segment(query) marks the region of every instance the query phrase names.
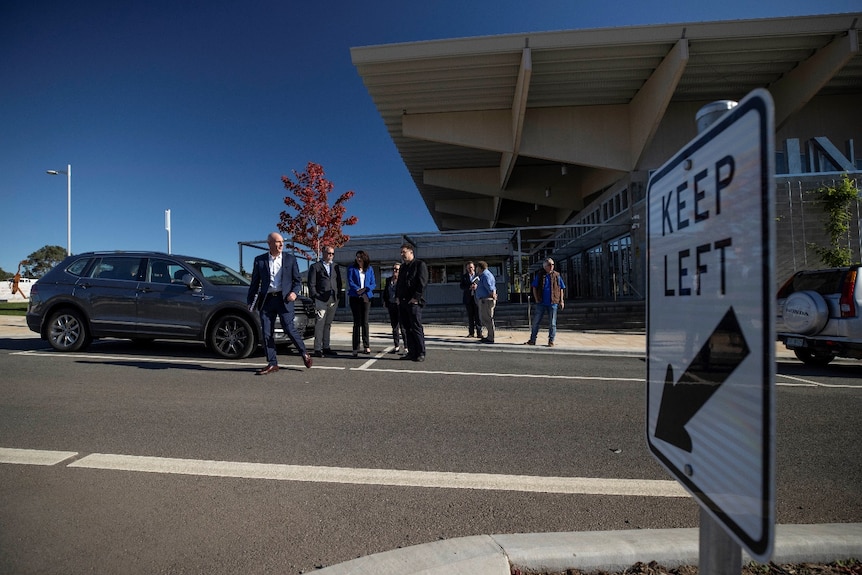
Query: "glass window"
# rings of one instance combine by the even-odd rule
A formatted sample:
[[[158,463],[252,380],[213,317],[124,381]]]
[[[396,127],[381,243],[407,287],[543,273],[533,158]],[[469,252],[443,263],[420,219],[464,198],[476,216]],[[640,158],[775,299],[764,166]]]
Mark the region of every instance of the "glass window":
[[[150,259],[147,270],[146,281],[154,283],[160,283],[169,284],[173,283],[177,284],[182,283],[182,277],[188,272],[180,265],[172,261],[161,259]]]
[[[626,235],[608,242],[608,268],[611,275],[610,280],[611,294],[615,299],[619,297],[628,297],[633,295],[632,282],[632,241],[630,235]]]
[[[93,267],[92,278],[119,280],[138,281],[139,273],[142,261],[140,257],[118,256],[108,256],[103,258]]]
[[[82,276],[87,266],[91,262],[91,258],[82,258],[73,262],[67,269],[67,273],[77,276]]]
[[[249,286],[249,280],[230,268],[217,263],[205,260],[184,260],[187,264],[193,268],[208,281],[215,285],[234,285]]]
[[[434,284],[446,283],[446,267],[443,265],[428,265],[429,277],[429,283],[436,283]]]

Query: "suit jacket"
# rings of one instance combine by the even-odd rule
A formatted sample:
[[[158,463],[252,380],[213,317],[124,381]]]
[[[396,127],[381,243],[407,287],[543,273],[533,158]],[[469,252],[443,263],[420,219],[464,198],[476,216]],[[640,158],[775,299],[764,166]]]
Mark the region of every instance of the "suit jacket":
[[[396,294],[400,303],[408,303],[412,298],[418,301],[420,306],[424,306],[425,302],[424,293],[429,279],[427,266],[423,260],[414,259],[409,263],[402,263],[396,288]]]
[[[247,296],[247,303],[250,307],[254,304],[258,310],[262,305],[270,285],[269,253],[267,252],[254,258],[251,282]],[[297,296],[301,293],[302,281],[297,260],[293,254],[282,252],[282,263],[281,284],[279,288],[283,298],[293,291]]]
[[[361,289],[360,284],[361,280],[360,275],[360,269],[354,264],[348,267],[348,297],[358,297],[365,294],[369,298],[373,298],[376,287],[376,283],[373,268],[374,267],[370,266],[365,270],[365,277],[364,288],[366,291],[359,293]]]
[[[331,273],[327,273],[323,262],[319,261],[310,266],[308,273],[308,285],[310,297],[316,300],[324,301],[328,301],[330,293],[335,296],[336,302],[343,288],[342,279],[339,266],[333,261],[330,265]]]
[[[468,273],[463,273],[459,285],[463,292],[462,303],[467,304],[475,303],[474,291],[470,289],[473,284],[473,281]],[[474,277],[478,277],[478,276],[474,274]]]

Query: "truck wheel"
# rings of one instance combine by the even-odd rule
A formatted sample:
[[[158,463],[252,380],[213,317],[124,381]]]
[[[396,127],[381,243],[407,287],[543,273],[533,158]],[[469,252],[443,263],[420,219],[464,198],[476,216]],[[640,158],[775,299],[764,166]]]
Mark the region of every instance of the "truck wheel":
[[[795,349],[794,352],[798,359],[807,365],[822,367],[830,363],[835,357],[835,356],[829,353],[816,353],[806,349]]]

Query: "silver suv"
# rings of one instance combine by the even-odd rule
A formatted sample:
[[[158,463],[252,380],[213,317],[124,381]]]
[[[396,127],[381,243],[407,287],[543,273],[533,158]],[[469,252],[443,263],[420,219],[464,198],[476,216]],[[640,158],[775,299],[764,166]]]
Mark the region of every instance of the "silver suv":
[[[249,280],[227,266],[206,259],[153,252],[89,252],[68,257],[32,285],[26,319],[30,329],[38,333],[57,351],[76,351],[86,348],[94,338],[109,337],[129,338],[134,341],[149,342],[155,339],[192,340],[205,342],[212,351],[224,358],[237,359],[248,357],[260,343],[261,329],[258,314],[249,312],[246,302]],[[295,326],[303,337],[313,337],[316,316],[313,301],[302,296],[296,301]],[[282,329],[276,329],[278,343],[289,342]]]
[[[778,291],[776,332],[778,339],[802,361],[806,364],[824,366],[837,357],[862,359],[862,266],[856,265],[848,267],[796,272]]]

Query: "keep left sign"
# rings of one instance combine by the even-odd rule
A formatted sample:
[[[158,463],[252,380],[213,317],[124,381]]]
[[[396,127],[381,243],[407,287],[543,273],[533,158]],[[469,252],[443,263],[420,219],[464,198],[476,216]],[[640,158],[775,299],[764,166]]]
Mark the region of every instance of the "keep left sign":
[[[676,154],[651,176],[647,194],[648,289],[647,306],[647,440],[653,455],[754,558],[769,558],[774,536],[774,297],[774,105],[767,90],[755,90]]]

